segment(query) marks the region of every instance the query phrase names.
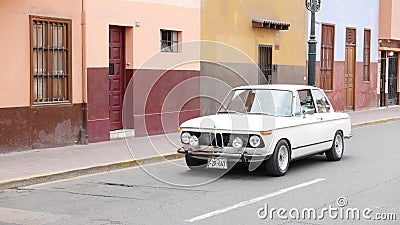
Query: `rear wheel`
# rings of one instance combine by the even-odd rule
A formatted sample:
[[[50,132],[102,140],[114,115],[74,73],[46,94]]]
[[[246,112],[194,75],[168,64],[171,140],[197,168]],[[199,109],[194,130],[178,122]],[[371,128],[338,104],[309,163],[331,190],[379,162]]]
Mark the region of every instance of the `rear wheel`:
[[[338,131],[339,132],[336,132],[333,143],[330,150],[329,150],[325,152],[326,158],[330,161],[338,161],[342,158],[344,150],[344,144],[343,137],[342,133]]]
[[[185,158],[187,166],[192,170],[204,169],[206,166],[207,162],[206,160],[202,160],[191,157],[187,154],[185,154]]]
[[[267,171],[267,174],[273,176],[281,176],[285,175],[289,167],[290,159],[290,149],[288,144],[286,140],[282,140],[280,141],[279,141],[275,148],[274,152],[270,159],[266,160],[265,163]]]

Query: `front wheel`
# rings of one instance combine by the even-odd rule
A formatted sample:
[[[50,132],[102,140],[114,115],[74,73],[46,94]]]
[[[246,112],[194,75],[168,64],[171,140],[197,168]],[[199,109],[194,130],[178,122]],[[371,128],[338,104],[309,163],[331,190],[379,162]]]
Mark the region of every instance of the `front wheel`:
[[[274,150],[274,152],[270,159],[269,159],[265,161],[267,172],[268,175],[275,176],[281,176],[285,175],[288,169],[290,161],[290,149],[288,144],[286,140],[282,140],[280,141],[279,141]]]
[[[330,161],[338,161],[342,158],[344,150],[344,145],[343,136],[341,132],[336,132],[333,143],[330,150],[329,150],[325,152],[326,158]]]

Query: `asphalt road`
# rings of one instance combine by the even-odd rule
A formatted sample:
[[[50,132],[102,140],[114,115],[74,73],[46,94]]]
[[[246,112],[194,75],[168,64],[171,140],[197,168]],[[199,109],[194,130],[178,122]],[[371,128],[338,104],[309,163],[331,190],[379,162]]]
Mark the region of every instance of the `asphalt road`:
[[[0,222],[6,224],[163,224],[355,224],[400,224],[400,122],[392,123],[353,130],[354,138],[346,142],[344,157],[338,162],[327,162],[324,156],[315,156],[292,163],[286,176],[277,178],[265,176],[261,169],[249,173],[242,165],[235,168],[218,179],[221,171],[191,171],[186,168],[183,160],[160,163],[95,175],[77,178],[4,191],[0,193]],[[396,216],[396,220],[374,220],[379,217],[387,218]],[[357,212],[348,209],[360,211],[360,220],[354,220],[353,216],[357,217]],[[320,219],[314,219],[312,209]],[[311,213],[311,219],[302,217],[304,213],[307,218]]]

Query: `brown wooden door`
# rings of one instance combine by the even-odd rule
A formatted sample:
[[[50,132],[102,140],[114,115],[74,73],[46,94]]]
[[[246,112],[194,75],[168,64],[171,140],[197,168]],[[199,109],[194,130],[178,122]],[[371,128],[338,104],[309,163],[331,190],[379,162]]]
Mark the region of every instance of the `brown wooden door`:
[[[116,26],[110,26],[109,35],[109,110],[110,126],[110,130],[115,130],[122,129],[122,108],[124,92],[124,68],[125,62],[124,57],[125,53],[124,44],[124,28]]]
[[[355,46],[346,46],[346,50],[345,69],[345,109],[348,110],[354,110],[354,99],[355,89],[354,85],[355,77],[354,78],[355,70]]]

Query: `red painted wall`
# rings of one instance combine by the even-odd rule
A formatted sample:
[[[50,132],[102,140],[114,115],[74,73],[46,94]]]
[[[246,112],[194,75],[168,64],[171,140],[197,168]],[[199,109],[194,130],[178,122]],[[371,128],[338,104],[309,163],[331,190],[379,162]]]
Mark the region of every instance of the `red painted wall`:
[[[136,70],[133,75],[131,82],[128,86],[126,98],[129,92],[133,93],[132,99],[133,105],[133,116],[135,132],[135,136],[145,136],[165,133],[176,132],[179,124],[189,119],[200,116],[200,102],[199,98],[200,90],[200,71],[178,70],[172,70],[168,71],[158,70]],[[131,109],[124,107],[124,112]]]
[[[55,147],[70,145],[79,140],[79,135],[82,124],[82,104],[68,104],[66,105],[55,105],[49,106],[27,107],[0,108],[0,154],[9,152],[26,150],[42,148]]]
[[[108,68],[88,68],[87,75],[87,84],[88,106],[88,121],[87,126],[88,138],[89,142],[97,142],[106,141],[110,140],[110,135],[109,106],[109,89]]]
[[[136,136],[145,136],[172,132],[176,132],[179,125],[183,122],[189,119],[200,116],[200,102],[199,98],[200,88],[200,72],[187,70],[173,70],[169,71],[157,70],[126,70],[126,89],[124,98],[123,115],[123,127],[131,129],[134,128]],[[109,91],[108,68],[88,68],[88,130],[89,142],[95,142],[108,141],[110,137],[109,102]]]
[[[363,62],[356,62],[355,83],[355,111],[364,110],[376,107],[377,105],[377,95],[376,93],[377,81],[378,63],[371,63],[370,80],[369,82],[363,82]],[[344,72],[345,61],[334,61],[333,80],[333,90],[331,91],[327,90],[325,91],[333,106],[336,111],[344,111],[345,98],[344,93]],[[321,62],[317,61],[316,66],[316,86],[320,87],[320,63]]]

